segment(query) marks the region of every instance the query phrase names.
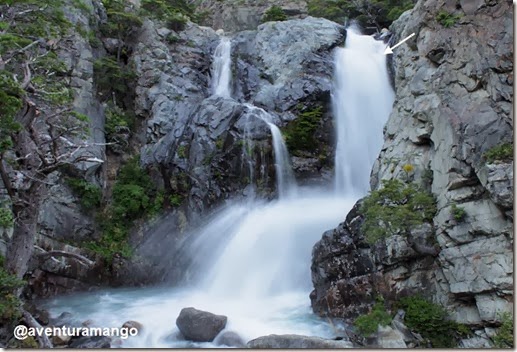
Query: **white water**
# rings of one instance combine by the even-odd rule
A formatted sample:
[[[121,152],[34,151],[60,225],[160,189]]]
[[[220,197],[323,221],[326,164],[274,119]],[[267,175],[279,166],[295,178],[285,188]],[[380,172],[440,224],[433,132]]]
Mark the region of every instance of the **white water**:
[[[222,37],[220,42],[216,48],[214,53],[214,57],[212,65],[212,92],[214,95],[231,98],[231,40],[226,37]]]
[[[285,196],[292,187],[298,191],[295,195],[268,202],[252,199],[239,203],[229,204],[207,218],[208,223],[188,235],[194,240],[185,248],[183,255],[194,257],[188,269],[192,279],[192,285],[174,288],[168,287],[139,289],[109,290],[53,299],[47,305],[53,315],[66,311],[72,312],[78,322],[91,319],[96,326],[117,327],[129,319],[143,323],[144,329],[139,336],[123,341],[122,347],[218,347],[211,343],[194,343],[178,339],[175,321],[181,309],[190,306],[228,316],[227,330],[236,331],[246,341],[267,334],[298,334],[334,338],[334,331],[327,323],[311,313],[309,295],[312,288],[310,269],[312,248],[324,231],[333,228],[342,222],[358,196],[366,193],[367,185],[356,180],[367,181],[372,162],[369,158],[382,141],[382,125],[390,109],[384,95],[392,96],[391,88],[378,76],[388,75],[380,64],[381,60],[367,48],[377,47],[370,40],[349,32],[347,48],[336,53],[336,87],[333,98],[338,122],[338,161],[340,166],[336,176],[337,191],[329,192],[320,189],[297,187],[290,175],[289,159],[280,132],[268,116],[258,114],[269,124],[272,133],[279,194]],[[371,105],[383,105],[387,111],[378,111],[381,116],[376,116],[376,111]],[[362,65],[362,61],[371,63],[370,72]],[[360,93],[353,92],[352,85],[357,85]],[[357,65],[343,69],[344,64]]]
[[[382,41],[376,41],[372,37],[360,35],[357,30],[350,27],[347,31],[347,36],[345,48],[338,48],[335,53],[335,80],[332,98],[336,123],[337,141],[335,163],[335,183],[336,193],[341,196],[348,194],[357,197],[365,195],[369,189],[370,171],[383,143],[383,128],[390,114],[394,98],[394,93],[390,85],[386,65],[386,57],[383,53],[386,46]]]

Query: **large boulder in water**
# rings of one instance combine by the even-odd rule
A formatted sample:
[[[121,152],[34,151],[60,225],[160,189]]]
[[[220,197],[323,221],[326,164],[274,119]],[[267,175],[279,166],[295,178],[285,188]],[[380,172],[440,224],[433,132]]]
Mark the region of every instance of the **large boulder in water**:
[[[319,337],[307,336],[301,335],[289,334],[287,335],[271,335],[259,337],[247,343],[247,347],[250,348],[287,349],[285,348],[308,349],[331,348],[353,348],[353,344],[349,341],[324,339]]]
[[[192,307],[182,309],[176,321],[176,324],[183,335],[185,339],[198,342],[212,342],[217,335],[225,328],[227,321],[227,317],[222,315],[217,315],[209,312],[198,310]]]

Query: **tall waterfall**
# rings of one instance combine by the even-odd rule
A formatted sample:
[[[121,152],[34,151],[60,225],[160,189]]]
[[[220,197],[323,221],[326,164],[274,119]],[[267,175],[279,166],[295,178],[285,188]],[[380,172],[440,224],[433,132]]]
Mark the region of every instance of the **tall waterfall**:
[[[394,99],[394,93],[390,85],[386,65],[386,57],[383,52],[386,46],[383,42],[374,40],[371,36],[360,35],[356,29],[350,27],[347,31],[346,44],[344,48],[338,48],[335,53],[335,64],[334,87],[332,95],[333,108],[336,125],[337,140],[335,162],[335,189],[338,196],[349,195],[359,197],[365,195],[369,189],[370,171],[383,143],[383,127],[389,116]]]
[[[251,197],[241,202],[229,202],[209,216],[205,216],[205,222],[190,233],[182,235],[188,240],[181,253],[191,265],[186,271],[192,278],[191,284],[178,287],[163,287],[101,291],[55,299],[47,305],[52,315],[57,315],[64,311],[72,311],[77,321],[92,320],[95,326],[121,326],[125,321],[136,320],[145,326],[138,336],[123,341],[123,347],[218,347],[213,343],[194,343],[180,339],[174,321],[183,307],[192,307],[228,316],[227,330],[235,331],[246,341],[268,334],[296,334],[334,338],[335,332],[328,322],[317,317],[311,312],[309,294],[312,288],[310,267],[312,247],[321,237],[323,232],[337,226],[359,197],[367,191],[370,169],[382,143],[382,128],[392,107],[393,93],[388,81],[382,44],[349,29],[345,49],[337,49],[335,59],[335,85],[332,96],[337,128],[336,187],[331,192],[326,188],[296,186],[283,139],[271,115],[262,109],[247,104],[250,119],[259,118],[268,124],[272,134],[279,199],[266,201]],[[223,38],[216,51],[213,67],[213,88],[215,94],[230,96],[230,41]]]
[[[212,94],[225,97],[231,97],[231,42],[230,38],[222,37],[214,53],[214,57],[211,70],[212,72]]]

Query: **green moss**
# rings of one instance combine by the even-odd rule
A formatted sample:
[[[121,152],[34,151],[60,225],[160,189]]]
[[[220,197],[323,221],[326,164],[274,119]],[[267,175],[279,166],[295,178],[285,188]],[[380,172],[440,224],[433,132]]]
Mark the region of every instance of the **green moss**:
[[[384,180],[382,188],[371,192],[364,200],[361,210],[365,218],[362,228],[367,242],[371,244],[376,242],[381,239],[397,234],[409,235],[411,229],[420,225],[426,222],[431,222],[436,212],[436,202],[433,196],[429,193],[421,189],[414,183],[405,183],[396,179]]]
[[[262,22],[277,21],[283,21],[287,20],[287,16],[284,11],[281,7],[277,5],[273,5],[266,11],[265,12],[262,18]]]
[[[502,322],[501,326],[497,329],[497,333],[492,339],[494,343],[494,347],[499,348],[514,348],[514,328],[513,315],[509,313],[505,312],[506,313],[500,314],[500,318]]]
[[[436,16],[436,20],[443,26],[447,28],[454,26],[458,20],[459,20],[463,17],[460,15],[455,15],[446,11],[442,10],[441,9]]]
[[[444,308],[425,299],[419,296],[410,296],[401,299],[397,305],[405,311],[405,315],[404,320],[407,327],[417,332],[430,341],[433,348],[451,348],[457,346],[457,342],[459,337],[469,332],[468,328],[449,319],[447,313]]]
[[[283,129],[283,133],[288,150],[293,155],[298,155],[302,151],[314,151],[317,144],[317,142],[314,137],[316,131],[323,115],[322,109],[321,105],[316,107],[299,113],[297,119],[289,123],[286,128]]]
[[[375,304],[369,314],[358,317],[355,321],[354,324],[360,334],[364,336],[368,336],[376,332],[378,328],[378,325],[384,326],[388,326],[391,322],[392,318],[390,314],[386,312],[384,305],[382,301]]]
[[[187,146],[185,145],[180,145],[177,150],[177,154],[179,158],[186,158],[187,156]]]
[[[465,208],[459,207],[454,203],[451,206],[451,214],[456,221],[460,222],[464,220],[466,216],[466,213],[464,209]]]
[[[487,151],[483,155],[487,163],[493,163],[498,161],[501,162],[508,162],[513,160],[513,144],[509,143],[504,143],[497,145]]]

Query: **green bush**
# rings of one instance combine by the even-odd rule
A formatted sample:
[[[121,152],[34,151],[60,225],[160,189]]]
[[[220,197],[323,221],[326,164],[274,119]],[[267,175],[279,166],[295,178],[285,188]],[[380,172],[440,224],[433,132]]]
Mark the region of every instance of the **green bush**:
[[[452,348],[457,346],[457,341],[459,336],[463,335],[469,331],[465,326],[448,319],[448,315],[444,308],[425,299],[419,296],[409,296],[401,299],[397,305],[405,311],[405,315],[404,320],[407,327],[417,332],[430,341],[433,348]]]
[[[293,155],[298,155],[302,151],[314,151],[317,142],[314,137],[316,131],[323,115],[322,109],[321,105],[316,107],[299,113],[297,119],[289,123],[286,128],[283,129],[283,135],[289,152]]]
[[[0,227],[7,228],[12,227],[14,222],[13,214],[10,208],[3,206],[1,207],[0,208]]]
[[[494,343],[494,347],[499,348],[514,348],[514,328],[513,315],[506,312],[500,315],[502,322],[501,326],[497,329],[497,333],[492,339]]]
[[[464,220],[466,216],[466,213],[463,207],[458,207],[455,203],[451,205],[451,213],[455,220],[459,222]]]
[[[387,313],[382,302],[377,302],[373,307],[371,312],[369,314],[358,317],[355,321],[354,324],[360,334],[364,336],[368,336],[376,332],[378,328],[378,325],[384,326],[388,326],[391,322],[392,318],[389,313]]]
[[[273,5],[266,11],[265,12],[262,19],[262,22],[277,21],[283,21],[287,20],[287,16],[284,11],[280,6],[274,5]]]
[[[455,15],[446,11],[442,10],[440,11],[439,11],[436,17],[436,20],[443,26],[447,28],[454,26],[458,20],[460,20],[462,16],[460,15]]]
[[[1,255],[0,257],[0,322],[4,322],[9,323],[21,318],[20,306],[21,308],[21,302],[18,297],[13,292],[24,285],[25,282],[8,273],[4,268],[4,259]]]
[[[413,0],[376,0],[360,1],[338,0],[308,0],[308,15],[315,17],[322,17],[342,24],[349,20],[357,20],[362,27],[367,27],[388,28],[392,22],[398,18],[405,11],[411,9],[414,5]]]
[[[14,81],[12,74],[4,70],[0,70],[0,148],[0,152],[4,152],[12,146],[11,134],[19,131],[21,127],[15,120],[16,114],[21,110],[23,103],[24,92],[16,81]]]
[[[364,222],[362,226],[366,241],[371,244],[376,242],[381,239],[397,234],[408,235],[411,229],[421,225],[426,222],[431,222],[436,212],[436,202],[432,194],[420,189],[418,185],[414,183],[404,183],[396,178],[391,180],[383,180],[383,186],[378,190],[373,191],[365,198],[361,207],[361,211],[364,215]]]
[[[497,161],[507,162],[513,160],[513,144],[509,143],[502,143],[490,149],[486,152],[483,155],[485,159],[488,163],[493,163]]]
[[[131,83],[136,77],[136,73],[128,66],[118,62],[116,58],[112,57],[104,57],[94,61],[94,80],[98,90],[102,97],[106,99],[111,98],[111,91],[121,100],[128,94]]]
[[[102,191],[100,187],[94,184],[90,183],[83,179],[70,177],[65,179],[66,184],[69,186],[72,191],[79,199],[80,203],[84,210],[90,210],[95,209],[100,207],[102,198]]]
[[[144,14],[156,18],[165,22],[168,28],[177,31],[183,30],[190,17],[194,19],[194,7],[184,0],[143,0],[141,6]]]

